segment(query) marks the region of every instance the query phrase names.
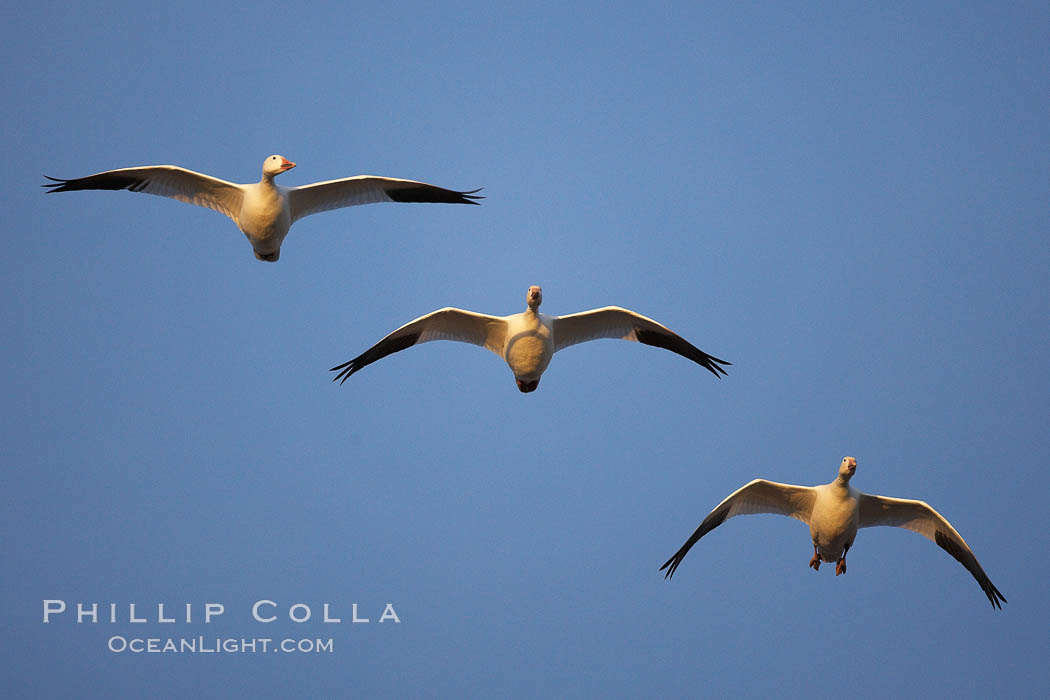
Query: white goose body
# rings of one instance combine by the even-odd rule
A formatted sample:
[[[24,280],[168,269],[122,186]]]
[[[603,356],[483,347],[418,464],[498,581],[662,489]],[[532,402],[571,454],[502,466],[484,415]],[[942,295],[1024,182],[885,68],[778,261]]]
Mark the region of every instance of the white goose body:
[[[901,527],[919,533],[935,543],[963,565],[978,583],[993,606],[998,609],[1006,599],[990,580],[967,543],[948,521],[924,501],[865,494],[849,485],[856,472],[856,459],[847,456],[841,462],[837,478],[829,484],[809,487],[755,479],[732,493],[710,512],[683,545],[661,568],[668,579],[673,575],[690,549],[704,536],[728,519],[738,515],[766,513],[784,515],[809,524],[814,550],[809,566],[818,571],[821,561],[836,562],[836,576],[846,572],[845,558],[860,528],[883,526]]]
[[[288,188],[276,184],[273,178],[297,165],[280,155],[271,155],[264,160],[261,179],[258,183],[237,184],[172,165],[145,166],[113,170],[68,180],[46,177],[53,182],[42,185],[52,192],[83,190],[127,190],[162,196],[215,210],[231,218],[251,243],[256,258],[273,263],[279,259],[281,246],[292,224],[305,216],[344,207],[381,202],[420,202],[478,204],[476,191],[455,191],[412,180],[363,175]]]
[[[250,242],[258,259],[266,261],[277,261],[281,246],[290,229],[292,221],[287,188],[277,185],[272,178],[264,178],[258,183],[243,186],[242,191],[243,195],[240,210],[234,221]]]
[[[519,390],[525,393],[534,391],[556,352],[569,346],[599,338],[613,338],[634,341],[670,350],[696,362],[718,376],[726,373],[722,366],[731,364],[707,354],[659,323],[627,309],[607,307],[565,316],[551,316],[538,312],[542,299],[542,289],[534,284],[527,292],[527,310],[507,316],[494,316],[450,307],[446,307],[420,317],[395,330],[356,358],[332,368],[337,374],[333,381],[342,382],[367,365],[394,353],[420,343],[436,340],[451,340],[479,345],[502,357],[513,372]]]
[[[857,533],[859,520],[859,492],[840,479],[830,483],[814,487],[813,507],[809,517],[810,533],[816,550],[824,561],[835,562],[842,558],[845,548],[853,543]]]
[[[554,318],[530,308],[523,312],[504,317],[506,328],[502,355],[519,383],[527,385],[538,381],[553,357],[554,351],[553,330]]]

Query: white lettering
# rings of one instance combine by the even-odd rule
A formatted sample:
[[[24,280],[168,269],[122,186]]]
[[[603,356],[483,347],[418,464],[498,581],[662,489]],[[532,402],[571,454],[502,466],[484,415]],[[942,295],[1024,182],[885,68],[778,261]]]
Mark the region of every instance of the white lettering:
[[[82,622],[84,617],[91,616],[91,623],[97,623],[97,612],[98,604],[96,603],[91,604],[89,611],[84,608],[82,603],[77,603],[77,620],[78,624]]]
[[[310,619],[312,612],[308,605],[300,603],[292,605],[289,609],[289,618],[293,621],[299,623],[304,622]],[[305,616],[300,618],[296,616],[294,611],[298,608],[305,610]]]
[[[324,603],[323,608],[324,616],[323,623],[340,623],[342,619],[338,618],[334,618],[330,617],[329,603]]]
[[[366,618],[358,618],[358,604],[353,602],[352,607],[352,623],[368,623],[370,619]]]
[[[172,618],[164,618],[164,603],[158,603],[158,623],[174,623],[176,619]]]
[[[391,619],[397,623],[400,623],[400,620],[395,611],[391,603],[387,603],[380,619],[379,618],[379,623],[381,623],[388,619]]]
[[[49,616],[52,614],[59,614],[65,611],[66,605],[63,600],[44,600],[43,620],[44,624],[49,622]]]
[[[108,641],[108,647],[111,652],[123,652],[127,647],[127,640],[121,636],[113,636]],[[119,648],[115,648],[114,643],[119,644]]]
[[[205,623],[210,623],[212,617],[224,614],[224,605],[215,603],[205,603]]]
[[[276,614],[268,618],[263,618],[259,616],[259,608],[263,605],[268,605],[272,607],[276,607],[276,603],[269,600],[260,600],[255,603],[252,608],[252,614],[254,619],[259,622],[266,623],[272,622],[276,620]]]
[[[129,606],[129,623],[143,623],[147,622],[147,618],[135,618],[135,604],[131,603]],[[133,648],[132,651],[136,651]]]

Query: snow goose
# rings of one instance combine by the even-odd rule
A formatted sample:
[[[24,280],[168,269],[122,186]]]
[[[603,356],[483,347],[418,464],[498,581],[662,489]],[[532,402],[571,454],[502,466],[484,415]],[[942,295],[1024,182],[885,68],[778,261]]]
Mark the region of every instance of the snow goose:
[[[44,176],[53,182],[42,184],[50,192],[82,190],[127,190],[163,196],[215,210],[231,218],[249,239],[257,259],[270,262],[278,261],[282,243],[293,223],[305,216],[344,207],[381,202],[421,202],[477,204],[479,190],[455,191],[412,180],[363,175],[287,188],[274,183],[274,177],[297,165],[280,155],[270,155],[263,163],[261,181],[250,184],[237,184],[171,165],[146,166],[111,170],[80,178],[66,180]]]
[[[503,357],[514,374],[519,390],[525,394],[535,390],[554,353],[569,346],[600,338],[620,339],[639,342],[673,351],[701,365],[717,376],[726,372],[721,366],[731,364],[703,352],[669,329],[653,320],[629,310],[611,306],[564,316],[551,316],[537,312],[542,300],[542,289],[534,284],[527,291],[527,309],[520,313],[499,317],[448,307],[429,313],[397,329],[357,357],[330,370],[339,372],[333,380],[342,382],[364,367],[391,354],[420,343],[436,340],[452,340],[479,345]]]
[[[699,539],[731,517],[744,514],[769,513],[792,517],[808,524],[815,552],[808,566],[818,571],[821,561],[836,562],[836,576],[846,572],[846,554],[853,544],[858,528],[881,526],[892,526],[906,528],[927,537],[954,557],[972,574],[994,607],[999,608],[1006,599],[992,583],[963,538],[944,517],[923,501],[892,498],[862,493],[849,484],[856,471],[856,459],[847,456],[841,462],[837,478],[829,484],[810,487],[778,483],[760,479],[753,480],[727,497],[706,517],[688,540],[660,569],[666,569],[665,579],[672,576],[689,550]]]

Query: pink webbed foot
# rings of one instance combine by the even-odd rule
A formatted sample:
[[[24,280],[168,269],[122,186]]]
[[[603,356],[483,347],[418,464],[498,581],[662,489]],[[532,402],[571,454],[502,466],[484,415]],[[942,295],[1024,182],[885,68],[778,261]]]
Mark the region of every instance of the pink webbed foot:
[[[814,569],[815,571],[819,571],[820,563],[821,565],[821,560],[819,554],[815,553],[809,563],[809,567]]]
[[[846,573],[846,562],[844,557],[839,559],[836,566],[836,576]]]

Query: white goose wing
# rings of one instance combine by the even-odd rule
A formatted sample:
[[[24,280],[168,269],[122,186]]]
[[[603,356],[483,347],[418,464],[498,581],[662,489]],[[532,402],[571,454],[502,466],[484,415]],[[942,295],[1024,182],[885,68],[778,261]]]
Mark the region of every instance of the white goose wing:
[[[389,355],[420,343],[437,340],[450,340],[470,343],[484,347],[502,357],[507,322],[503,318],[449,307],[425,315],[406,324],[391,333],[359,356],[330,370],[339,372],[333,380],[342,383],[353,374],[368,365]]]
[[[702,537],[728,519],[738,515],[767,513],[783,515],[797,519],[808,524],[815,500],[816,492],[815,488],[774,482],[762,479],[755,479],[733,493],[725,499],[707,516],[684,544],[659,570],[668,569],[665,578],[672,576],[691,547]]]
[[[53,182],[44,184],[49,193],[80,190],[127,190],[166,197],[215,210],[236,221],[241,208],[243,193],[240,185],[172,165],[158,165],[118,169],[102,172],[76,179],[61,179],[44,176]]]
[[[480,190],[462,191],[450,190],[418,181],[367,175],[352,177],[315,183],[289,189],[288,198],[293,222],[309,215],[340,208],[380,202],[417,202],[479,204],[475,200],[483,198],[475,194]]]
[[[902,499],[865,494],[860,495],[859,527],[889,526],[900,527],[919,533],[935,543],[950,554],[968,570],[979,584],[994,607],[1001,608],[1001,602],[1008,602],[992,583],[978,562],[973,552],[962,537],[947,520],[928,504],[920,500]]]
[[[553,324],[554,352],[576,344],[602,338],[629,340],[666,349],[692,360],[709,370],[717,377],[727,373],[720,365],[730,365],[731,363],[707,354],[661,324],[638,313],[620,307],[610,306],[555,318]]]

